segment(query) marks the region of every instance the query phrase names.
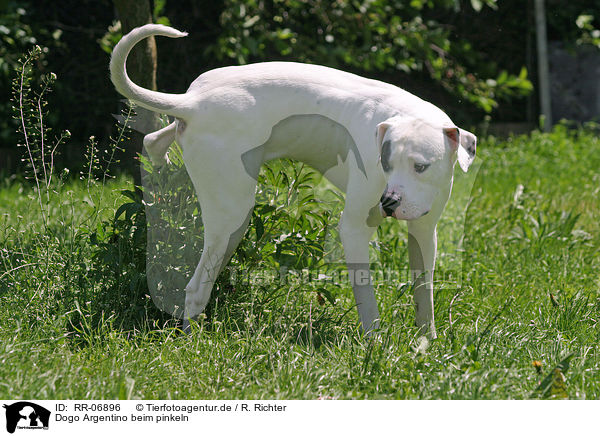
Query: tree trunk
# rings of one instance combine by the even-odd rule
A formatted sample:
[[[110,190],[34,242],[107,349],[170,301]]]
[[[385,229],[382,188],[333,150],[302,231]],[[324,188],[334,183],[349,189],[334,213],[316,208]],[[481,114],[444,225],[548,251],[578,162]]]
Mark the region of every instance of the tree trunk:
[[[156,90],[157,49],[154,37],[149,37],[136,45],[129,55],[127,63],[127,72],[132,81],[140,86],[149,89]],[[146,0],[113,0],[121,26],[123,34],[130,32],[133,28],[152,22],[152,15],[150,1]],[[130,161],[136,157],[138,153],[142,153],[143,147],[143,138],[144,134],[157,130],[160,126],[158,115],[140,107],[136,107],[137,116],[135,122],[130,143],[125,152],[126,158]],[[140,171],[136,168],[133,172],[136,185],[141,184]]]
[[[540,100],[541,113],[544,118],[543,130],[548,133],[551,129],[553,124],[551,108],[551,94],[548,59],[548,51],[546,27],[546,16],[544,0],[535,0],[536,39],[537,41],[538,71],[539,82],[538,89]]]
[[[128,66],[127,70],[130,77],[135,83],[145,88],[156,90],[156,72],[157,56],[156,45],[154,37],[149,37],[135,46],[131,52],[128,59]],[[123,34],[129,33],[134,28],[152,22],[152,17],[149,0],[113,0],[120,20]]]

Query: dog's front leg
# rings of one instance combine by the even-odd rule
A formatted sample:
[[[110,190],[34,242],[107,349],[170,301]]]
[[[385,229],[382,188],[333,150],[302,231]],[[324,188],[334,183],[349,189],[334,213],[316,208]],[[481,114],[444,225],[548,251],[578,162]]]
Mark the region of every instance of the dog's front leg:
[[[344,249],[345,256],[350,280],[352,286],[356,304],[363,331],[368,334],[379,327],[379,314],[371,279],[369,264],[369,242],[373,233],[374,228],[367,226],[363,220],[355,220],[345,212],[340,223],[340,235]]]
[[[429,339],[433,339],[437,338],[434,320],[433,281],[433,277],[437,245],[436,224],[428,220],[417,220],[408,222],[408,243],[409,259],[411,274],[411,279],[414,283],[414,298],[416,309],[416,324],[420,329],[421,333]]]

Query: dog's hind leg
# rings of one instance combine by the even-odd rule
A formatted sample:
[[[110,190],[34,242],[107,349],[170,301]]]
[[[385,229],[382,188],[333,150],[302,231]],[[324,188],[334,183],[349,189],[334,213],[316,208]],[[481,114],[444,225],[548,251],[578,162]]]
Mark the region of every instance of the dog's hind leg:
[[[174,122],[164,128],[146,135],[143,140],[144,146],[152,162],[156,166],[160,166],[169,163],[167,153],[170,146],[175,140],[177,123]]]
[[[194,162],[185,161],[198,195],[204,227],[204,246],[201,258],[190,281],[186,287],[186,294],[184,316],[184,331],[190,321],[203,312],[210,298],[213,286],[218,275],[225,266],[245,233],[255,202],[256,179],[246,172],[239,155],[227,160],[227,164],[219,165],[213,160],[213,165],[198,165]]]
[[[254,204],[254,186],[251,191],[247,189],[244,197],[229,198],[230,206],[219,205],[203,202],[201,206],[203,212],[202,216],[204,227],[204,246],[201,258],[190,281],[186,287],[186,293],[184,317],[185,320],[193,319],[203,312],[210,299],[213,286],[219,274],[224,268],[244,235],[249,222]],[[214,207],[214,212],[207,211]]]

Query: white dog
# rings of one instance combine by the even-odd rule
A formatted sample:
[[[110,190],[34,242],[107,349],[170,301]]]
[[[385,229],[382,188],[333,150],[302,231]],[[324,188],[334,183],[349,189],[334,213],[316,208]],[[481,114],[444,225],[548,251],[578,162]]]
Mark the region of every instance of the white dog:
[[[411,275],[415,281],[416,323],[429,338],[436,338],[433,309],[433,276],[436,253],[436,226],[451,192],[456,160],[465,172],[475,157],[476,139],[474,135],[455,126],[447,115],[438,108],[395,86],[322,66],[294,63],[276,62],[215,69],[199,76],[184,94],[171,94],[152,91],[137,86],[127,76],[125,65],[128,54],[135,44],[151,35],[181,37],[187,34],[165,26],[149,24],[134,30],[122,38],[113,51],[110,67],[112,81],[119,92],[142,107],[177,118],[172,124],[145,137],[144,144],[154,163],[165,163],[168,147],[175,139],[182,146],[185,165],[198,195],[205,230],[203,254],[193,276],[187,285],[184,317],[186,321],[198,316],[208,303],[215,280],[245,233],[255,201],[255,188],[260,167],[264,161],[285,157],[300,160],[314,167],[347,196],[339,230],[362,328],[368,332],[377,327],[379,315],[369,272],[369,241],[382,218],[388,216],[408,221],[408,244]]]

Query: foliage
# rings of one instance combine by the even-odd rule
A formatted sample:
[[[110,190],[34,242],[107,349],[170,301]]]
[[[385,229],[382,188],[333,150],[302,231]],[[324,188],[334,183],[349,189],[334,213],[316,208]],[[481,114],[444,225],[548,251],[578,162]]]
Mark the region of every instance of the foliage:
[[[523,67],[535,65],[534,51],[525,49],[533,43],[532,7],[524,7],[522,0],[420,0],[334,1],[261,1],[223,2],[179,0],[154,2],[156,21],[167,18],[173,26],[189,31],[189,37],[174,42],[166,38],[157,38],[159,58],[158,87],[166,92],[183,92],[197,75],[206,70],[237,62],[238,48],[242,61],[285,59],[327,63],[401,86],[443,108],[457,121],[477,124],[487,109],[498,103],[492,114],[494,121],[520,121],[527,118],[526,101],[519,98],[527,87]],[[0,100],[0,146],[12,152],[17,136],[9,102],[11,78],[17,57],[37,44],[44,50],[36,68],[40,75],[52,71],[60,78],[52,95],[54,109],[47,120],[50,127],[68,123],[73,138],[56,164],[61,167],[84,164],[83,146],[93,134],[100,149],[107,148],[119,98],[107,76],[108,52],[118,39],[121,32],[114,26],[114,9],[110,0],[20,1],[0,1],[0,33],[1,43]],[[575,41],[593,38],[593,29],[579,29],[576,24],[577,16],[598,16],[596,0],[547,0],[549,36],[551,40]],[[135,162],[131,159],[122,163],[122,169],[133,170]],[[597,21],[586,22],[597,28]]]
[[[36,57],[37,70],[47,62],[47,58],[50,49],[46,46],[39,46],[36,36],[50,33],[26,22],[28,3],[10,1],[0,3],[0,95],[4,96],[4,90],[9,91],[12,73],[19,68],[19,60],[24,53],[32,49],[33,45],[38,45],[40,51]],[[10,116],[0,116],[0,143],[14,139],[15,124]],[[6,98],[0,99],[0,114],[9,114],[11,109],[10,100],[7,93]],[[56,29],[51,34],[51,39],[55,45],[59,43],[61,31]],[[34,79],[39,80],[39,76]]]
[[[109,148],[99,151],[94,137],[90,138],[86,148],[87,163],[80,171],[81,186],[73,187],[72,175],[68,169],[57,171],[55,164],[56,156],[71,135],[67,130],[56,136],[47,125],[48,111],[47,100],[57,77],[52,73],[41,77],[39,85],[35,84],[33,67],[43,52],[40,47],[36,47],[17,62],[18,75],[13,84],[13,114],[18,121],[26,169],[25,174],[32,191],[28,220],[41,220],[41,230],[6,242],[3,263],[7,267],[6,275],[25,266],[35,267],[40,274],[27,279],[28,285],[32,287],[34,296],[38,295],[46,301],[49,307],[71,310],[69,319],[75,323],[80,314],[74,307],[87,304],[95,288],[95,281],[102,282],[110,292],[103,294],[104,298],[94,299],[94,309],[100,308],[94,321],[104,318],[103,310],[119,304],[123,297],[124,267],[135,261],[136,249],[142,250],[142,273],[143,269],[144,250],[131,239],[122,237],[129,234],[128,221],[121,221],[117,214],[109,233],[107,222],[103,221],[104,187],[111,178],[111,167],[118,163],[118,155],[122,150],[119,145],[127,139],[126,126],[120,127]],[[103,237],[109,235],[121,244],[117,248]],[[129,120],[133,114],[130,108],[123,114],[125,120]],[[32,253],[40,257],[39,261],[27,262]],[[143,215],[135,223],[139,228],[144,225]],[[135,318],[128,310],[120,309],[121,314]],[[78,292],[71,293],[73,287],[78,288]],[[23,298],[32,298],[26,292]],[[144,277],[138,281],[145,285]]]
[[[111,54],[114,47],[118,42],[122,38],[123,34],[120,21],[116,20],[108,27],[108,30],[98,42],[102,50],[109,55]],[[169,18],[163,15],[164,9],[166,5],[166,0],[158,0],[154,2],[154,6],[152,12],[153,23],[167,25],[171,25]]]
[[[594,0],[574,0],[569,2],[565,2],[561,0],[546,0],[548,36],[549,40],[554,41],[561,41],[569,45],[574,45],[581,36],[581,16],[596,16],[598,13],[598,3]]]
[[[97,49],[97,26],[104,27],[102,10],[111,15],[110,0],[82,0],[75,2],[59,3],[48,0],[24,1],[7,0],[0,3],[0,24],[9,29],[10,41],[1,41],[0,50],[6,50],[1,57],[7,64],[6,76],[0,75],[0,94],[7,96],[0,102],[0,147],[7,150],[10,157],[19,137],[16,133],[17,125],[10,116],[11,110],[10,104],[11,82],[15,74],[16,59],[36,45],[42,47],[42,52],[35,65],[34,82],[38,84],[40,76],[54,72],[60,80],[56,82],[50,99],[54,108],[46,120],[47,126],[57,128],[68,121],[73,140],[64,148],[69,152],[57,157],[55,164],[62,168],[68,166],[73,169],[84,162],[83,155],[84,145],[90,136],[94,135],[102,149],[109,148],[109,134],[113,120],[110,114],[114,111],[114,103],[117,99],[108,92],[110,83],[106,71],[107,61]]]
[[[581,36],[576,40],[577,44],[581,45],[586,44],[590,44],[600,48],[600,30],[598,29],[592,24],[594,20],[594,16],[582,14],[577,17],[576,23],[578,28],[581,29]]]
[[[9,5],[4,6],[7,10],[1,11],[0,18],[0,39],[2,43],[0,46],[0,73],[3,78],[9,77],[11,72],[17,65],[18,59],[24,51],[37,42],[30,26],[22,22],[22,17],[27,13],[22,7],[14,9],[14,2]]]
[[[423,18],[423,9],[459,7],[459,1],[437,0],[404,2],[400,1],[345,1],[327,2],[319,0],[281,0],[273,2],[249,0],[241,2],[228,1],[222,16],[224,31],[219,40],[217,55],[234,59],[240,64],[266,59],[281,58],[367,72],[393,70],[406,73],[424,71],[434,80],[451,93],[489,112],[498,105],[498,99],[525,95],[533,89],[524,68],[515,76],[501,70],[496,78],[479,78],[461,63],[460,57],[467,57],[471,54],[452,40],[450,30],[441,23]],[[475,8],[482,9],[483,2],[472,2]],[[495,6],[495,2],[488,0],[487,5]]]
[[[26,149],[26,160],[29,177],[36,182],[39,206],[46,224],[49,218],[48,204],[54,169],[54,160],[57,149],[71,134],[67,131],[63,132],[52,144],[48,142],[51,129],[46,126],[45,117],[48,115],[46,97],[56,79],[56,75],[52,73],[42,76],[40,89],[32,90],[33,71],[32,66],[39,58],[43,51],[38,45],[17,62],[18,77],[13,81],[13,96],[12,100],[15,119],[19,120],[18,132],[23,136],[23,142],[18,145]],[[42,198],[42,190],[46,195],[44,206]]]

